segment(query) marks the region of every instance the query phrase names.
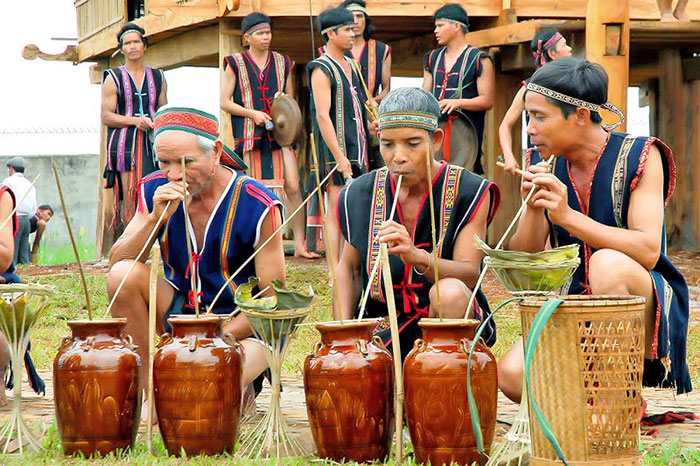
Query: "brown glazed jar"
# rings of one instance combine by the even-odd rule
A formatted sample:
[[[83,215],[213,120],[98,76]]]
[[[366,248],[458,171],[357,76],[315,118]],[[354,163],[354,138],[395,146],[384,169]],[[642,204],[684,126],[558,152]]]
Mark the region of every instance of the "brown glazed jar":
[[[478,342],[470,362],[468,356],[471,345],[480,322],[475,320],[454,320],[422,319],[419,324],[423,334],[422,339],[417,340],[404,362],[404,378],[406,417],[417,463],[429,463],[436,466],[451,463],[469,465],[480,460],[471,422],[467,393],[467,365],[471,363],[471,378],[472,388],[479,414],[484,444],[487,454],[494,436],[497,407],[497,361],[483,341]]]
[[[182,449],[188,455],[233,453],[239,426],[241,402],[242,355],[238,344],[229,333],[222,334],[223,318],[211,315],[197,317],[193,316],[179,316],[168,319],[172,327],[172,333],[163,336],[154,357],[154,400],[160,429],[166,449],[170,455],[179,455]]]
[[[304,388],[309,421],[319,457],[340,461],[366,462],[384,459],[388,453],[393,429],[393,380],[392,357],[378,337],[373,338],[372,331],[377,321],[350,321],[342,325],[338,322],[328,322],[315,325],[321,335],[321,340],[306,359],[304,367]]]
[[[141,402],[141,391],[138,386],[138,373],[141,362],[130,337],[122,333],[127,319],[116,319],[78,320],[68,322],[73,337],[65,337],[54,360],[53,369],[54,398],[57,424],[64,451],[68,455],[81,454],[88,456],[97,454],[105,455],[118,449],[126,449],[133,445],[138,430]]]

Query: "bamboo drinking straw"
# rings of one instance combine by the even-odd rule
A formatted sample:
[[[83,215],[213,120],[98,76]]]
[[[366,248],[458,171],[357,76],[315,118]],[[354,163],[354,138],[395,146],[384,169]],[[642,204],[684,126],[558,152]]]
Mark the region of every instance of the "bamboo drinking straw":
[[[151,260],[149,280],[149,331],[148,329],[149,355],[148,387],[147,416],[147,430],[146,441],[149,454],[153,454],[152,435],[153,437],[153,415],[154,393],[153,371],[155,347],[154,342],[154,337],[156,330],[157,300],[157,284],[160,259],[160,245],[155,245],[151,252]]]
[[[67,229],[79,270],[83,289],[85,296],[88,315],[88,319],[92,321],[92,308],[87,285],[83,268],[74,237],[69,218],[66,205],[63,194],[56,163],[52,161],[52,167],[56,183],[59,196],[63,211]]]
[[[186,178],[186,167],[185,158],[181,157],[181,166],[182,182],[184,193],[183,199],[184,221],[184,226],[186,234],[186,238],[188,255],[188,260],[190,275],[190,286],[193,291],[194,299],[193,297],[196,317],[199,318],[199,304],[197,296],[197,277],[195,271],[194,257],[192,253],[192,241],[190,229],[190,224],[188,212],[188,194]]]
[[[431,220],[432,238],[434,262],[434,281],[436,292],[438,314],[440,322],[442,322],[443,316],[441,305],[439,279],[438,252],[438,243],[436,237],[435,209],[433,196],[432,161],[433,159],[430,153],[431,144],[427,144],[426,149],[426,159],[428,179],[428,187],[430,208]],[[428,264],[429,269],[430,264]]]

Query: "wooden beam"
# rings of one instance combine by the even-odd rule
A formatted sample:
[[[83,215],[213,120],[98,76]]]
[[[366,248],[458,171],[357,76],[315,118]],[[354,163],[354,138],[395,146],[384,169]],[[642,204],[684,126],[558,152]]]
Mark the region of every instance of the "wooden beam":
[[[563,33],[566,32],[585,29],[585,21],[578,20],[574,21],[540,20],[529,20],[512,24],[508,24],[491,28],[467,33],[465,37],[468,43],[474,47],[483,48],[497,46],[518,44],[531,41],[539,29],[553,28],[558,30]]]
[[[436,43],[433,33],[429,33],[389,43],[392,50],[392,76],[423,76],[423,58],[424,54],[434,48]]]
[[[700,151],[700,115],[697,110],[700,105],[700,81],[685,81],[683,76],[682,61],[679,51],[674,49],[661,50],[659,63],[660,75],[664,78],[659,80],[658,105],[659,118],[658,123],[658,135],[673,151],[677,168],[678,166],[675,193],[669,204],[666,213],[667,236],[669,244],[686,249],[697,249],[700,245],[700,186],[697,182],[700,177],[700,166],[697,162]]]
[[[230,73],[230,70],[224,70],[224,58],[235,53],[243,52],[240,37],[227,34],[222,32],[228,30],[233,29],[232,20],[222,19],[216,27],[218,38],[218,65],[220,72],[220,82],[223,82],[224,72]],[[232,127],[231,115],[221,109],[220,114],[220,136],[222,141],[229,147],[235,150],[235,140]],[[238,154],[241,156],[244,154]]]
[[[696,80],[700,79],[700,57],[690,57],[682,60],[683,74],[685,80],[687,81]]]
[[[181,33],[150,46],[146,49],[145,62],[152,67],[166,70],[204,61],[217,62],[219,33],[217,24]],[[110,67],[118,66],[124,60],[120,57],[115,57],[110,60]]]
[[[586,57],[589,61],[601,64],[605,69],[608,75],[608,101],[617,107],[626,115],[627,111],[627,91],[629,84],[629,48],[630,44],[629,19],[629,0],[618,0],[612,4],[609,0],[589,0],[586,18]],[[605,111],[600,113],[606,125],[618,121],[618,116]],[[623,123],[617,131],[625,131],[627,123]]]
[[[658,63],[655,61],[648,63],[644,63],[636,65],[630,65],[629,72],[629,85],[639,87],[649,80],[659,78],[659,68]]]

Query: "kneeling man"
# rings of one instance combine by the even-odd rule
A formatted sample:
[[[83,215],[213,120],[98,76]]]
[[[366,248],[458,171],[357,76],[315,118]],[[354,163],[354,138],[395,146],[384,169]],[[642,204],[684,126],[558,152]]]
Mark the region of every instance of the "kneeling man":
[[[525,94],[525,107],[530,117],[527,131],[534,147],[528,160],[529,170],[523,176],[521,192],[524,198],[534,183],[539,188],[531,198],[510,243],[510,249],[531,252],[564,245],[579,244],[581,263],[565,293],[602,295],[606,294],[642,296],[646,298],[644,386],[675,385],[679,394],[692,390],[686,359],[686,344],[689,307],[687,286],[682,276],[666,256],[664,209],[674,190],[676,169],[670,148],[655,138],[634,136],[610,131],[601,125],[600,109],[620,111],[606,103],[608,82],[606,73],[600,65],[573,58],[562,58],[539,69],[531,78]],[[522,390],[523,348],[521,340],[499,362],[499,387],[509,398],[519,402]],[[555,155],[550,174],[544,161]]]
[[[421,317],[438,317],[435,271],[438,267],[442,314],[447,318],[463,318],[480,270],[482,252],[474,246],[474,235],[485,236],[487,226],[498,207],[500,196],[497,186],[465,169],[434,160],[433,156],[443,143],[443,131],[437,125],[440,109],[438,102],[429,92],[415,88],[401,88],[390,92],[383,100],[379,108],[379,132],[380,150],[386,166],[360,177],[342,190],[338,203],[338,217],[345,244],[337,270],[337,280],[335,284],[335,318],[340,313],[347,319],[356,318],[361,292],[366,289],[370,293],[364,317],[387,317],[386,293],[380,273],[368,284],[371,271],[378,258],[380,241],[387,244],[390,262],[399,322],[402,356],[407,356],[419,331],[418,323]],[[428,188],[433,190],[439,260],[435,263]],[[489,313],[488,302],[482,293],[478,291],[475,317],[483,320]],[[375,330],[388,345],[391,340],[386,318]],[[495,342],[495,328],[492,323],[483,336],[489,346]],[[396,195],[399,201],[394,217],[388,218]],[[403,175],[400,191],[395,192],[399,175]],[[426,165],[426,150],[430,155],[431,173]]]
[[[164,219],[157,235],[161,250],[166,279],[159,278],[157,296],[157,332],[165,332],[167,318],[174,314],[193,314],[196,299],[201,312],[228,314],[236,307],[233,299],[236,287],[252,276],[260,277],[260,288],[264,288],[274,279],[285,281],[284,255],[281,235],[277,235],[234,279],[211,309],[210,303],[229,277],[281,223],[280,201],[260,183],[237,171],[246,169],[240,158],[219,140],[219,126],[216,117],[194,109],[184,108],[170,108],[157,113],[155,119],[155,149],[160,170],[144,178],[140,184],[138,211],[110,252],[111,269],[108,278],[108,293],[111,297],[133,261],[140,261],[128,277],[112,309],[113,317],[127,317],[126,332],[131,335],[138,346],[142,361],[146,361],[148,342],[148,267],[142,263],[147,257],[136,257],[165,209]],[[267,367],[261,342],[250,338],[252,333],[245,316],[238,314],[225,324],[224,329],[241,342],[245,355],[242,384],[248,385]],[[192,264],[188,255],[185,221],[191,233]],[[142,387],[147,379],[148,364],[141,364]],[[182,202],[188,196],[188,219],[185,218]],[[185,174],[181,169],[181,161],[185,158]],[[183,176],[187,184],[187,193],[183,187]]]

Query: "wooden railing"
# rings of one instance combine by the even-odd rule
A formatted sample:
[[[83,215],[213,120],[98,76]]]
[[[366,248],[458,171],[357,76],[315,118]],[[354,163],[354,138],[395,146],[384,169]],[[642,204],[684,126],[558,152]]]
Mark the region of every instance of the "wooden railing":
[[[125,21],[125,0],[75,0],[74,4],[76,9],[78,28],[78,41],[81,42],[91,37],[110,26],[120,22]]]

